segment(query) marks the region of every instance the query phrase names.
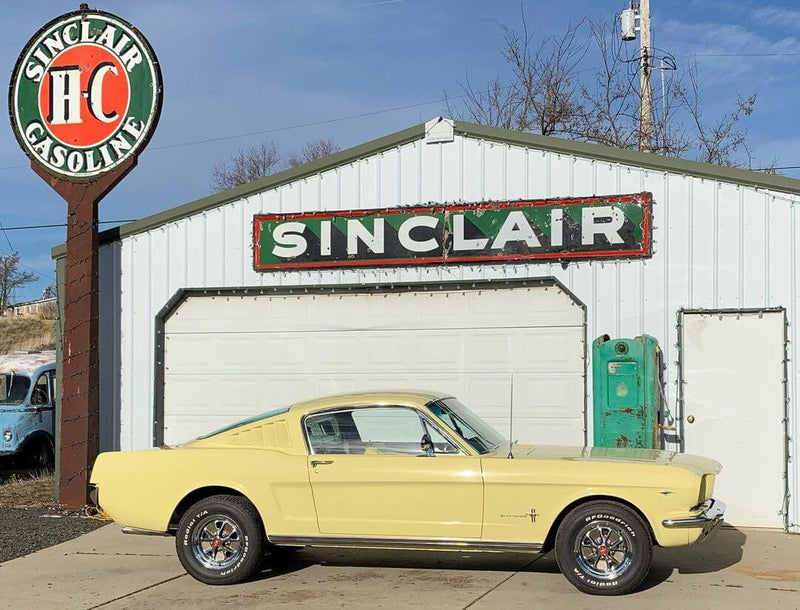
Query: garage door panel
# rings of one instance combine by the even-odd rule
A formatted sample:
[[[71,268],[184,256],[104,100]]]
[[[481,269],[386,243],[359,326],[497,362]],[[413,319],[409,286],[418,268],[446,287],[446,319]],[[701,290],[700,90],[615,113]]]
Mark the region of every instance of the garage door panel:
[[[296,296],[218,297],[191,297],[166,321],[165,386],[164,401],[165,443],[179,442],[241,418],[322,395],[363,390],[415,388],[450,392],[497,425],[502,434],[507,434],[512,370],[515,378],[515,438],[523,442],[583,443],[584,385],[584,340],[583,311],[564,293],[551,287],[425,292],[322,294]],[[212,400],[222,393],[225,400]]]
[[[579,326],[583,324],[583,309],[573,303],[567,295],[554,288],[531,287],[515,289],[413,292],[377,294],[372,296],[373,302],[363,303],[363,293],[348,294],[285,296],[244,296],[189,298],[170,319],[170,333],[195,332],[198,325],[213,315],[215,320],[215,331],[222,332],[326,331],[331,330],[430,329],[470,327],[492,327],[511,328],[523,326],[545,327],[554,326]],[[476,292],[487,302],[477,303]]]

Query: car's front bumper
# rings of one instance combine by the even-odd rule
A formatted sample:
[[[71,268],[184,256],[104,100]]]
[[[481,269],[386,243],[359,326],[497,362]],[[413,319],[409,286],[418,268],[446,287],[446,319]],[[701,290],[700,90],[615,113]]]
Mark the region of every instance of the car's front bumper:
[[[722,524],[726,505],[722,502],[713,498],[704,502],[693,510],[700,510],[699,514],[689,517],[663,520],[662,525],[666,528],[702,528],[702,531],[696,542],[701,542],[706,538]]]

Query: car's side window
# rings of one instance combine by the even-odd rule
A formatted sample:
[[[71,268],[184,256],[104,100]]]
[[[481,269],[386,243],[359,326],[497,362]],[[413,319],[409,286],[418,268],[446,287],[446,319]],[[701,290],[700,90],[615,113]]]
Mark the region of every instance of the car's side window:
[[[428,435],[433,443],[434,453],[457,454],[459,450],[444,437],[431,425],[425,422],[416,410],[405,407],[382,406],[378,407],[362,408],[310,416],[305,419],[306,431],[312,452],[316,454],[364,454],[368,455],[389,454],[419,455],[424,453],[421,447],[423,436]]]
[[[30,405],[46,405],[50,403],[49,392],[49,384],[47,374],[43,373],[38,377],[31,394]]]

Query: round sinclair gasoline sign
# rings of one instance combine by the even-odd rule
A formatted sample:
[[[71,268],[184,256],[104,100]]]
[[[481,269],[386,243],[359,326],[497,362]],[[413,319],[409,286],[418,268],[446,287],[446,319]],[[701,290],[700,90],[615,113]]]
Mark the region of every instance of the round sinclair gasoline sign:
[[[144,36],[127,22],[109,13],[93,10],[81,10],[63,15],[44,26],[26,45],[13,71],[9,94],[10,117],[16,137],[27,155],[51,174],[71,180],[87,180],[114,169],[131,156],[139,154],[146,145],[159,119],[162,97],[161,75],[155,54]]]

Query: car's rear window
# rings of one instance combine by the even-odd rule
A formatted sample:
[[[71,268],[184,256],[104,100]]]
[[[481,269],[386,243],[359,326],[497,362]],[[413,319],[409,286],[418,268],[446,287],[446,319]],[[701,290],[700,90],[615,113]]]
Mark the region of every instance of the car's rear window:
[[[286,413],[290,409],[286,407],[261,414],[233,423],[221,428],[198,437],[197,440],[205,439],[231,430],[238,427],[253,423],[279,415]]]

